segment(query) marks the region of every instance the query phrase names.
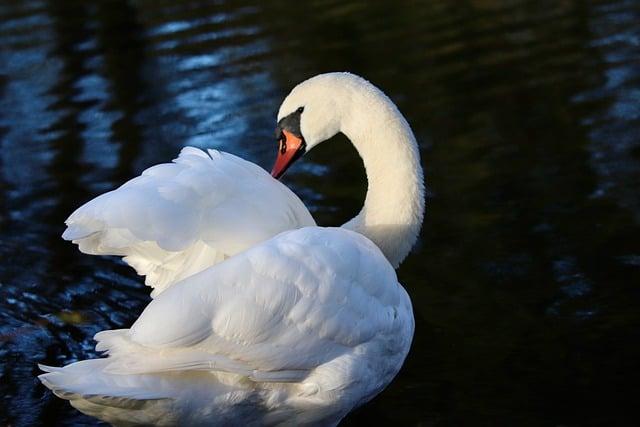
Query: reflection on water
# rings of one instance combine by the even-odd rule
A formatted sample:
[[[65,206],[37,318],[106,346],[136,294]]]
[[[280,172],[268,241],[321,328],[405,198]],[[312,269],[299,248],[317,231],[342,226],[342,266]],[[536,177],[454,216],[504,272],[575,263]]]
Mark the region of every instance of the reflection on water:
[[[97,424],[50,395],[36,380],[36,362],[58,365],[94,356],[92,335],[102,329],[128,327],[149,300],[141,280],[118,260],[85,256],[59,238],[65,217],[79,204],[137,174],[147,166],[172,159],[183,145],[221,148],[268,167],[274,155],[273,128],[278,104],[292,85],[317,72],[346,69],[363,75],[387,91],[412,123],[422,149],[431,196],[420,246],[398,272],[414,300],[417,322],[415,344],[403,372],[386,392],[346,420],[344,425],[368,425],[373,421],[410,425],[510,425],[632,425],[636,415],[635,389],[639,382],[640,338],[640,93],[640,5],[634,1],[429,1],[373,2],[362,1],[262,2],[137,1],[7,0],[0,5],[0,420],[13,425]],[[321,224],[337,224],[357,212],[365,186],[356,154],[338,137],[335,142],[318,148],[288,174],[286,181],[308,204]]]

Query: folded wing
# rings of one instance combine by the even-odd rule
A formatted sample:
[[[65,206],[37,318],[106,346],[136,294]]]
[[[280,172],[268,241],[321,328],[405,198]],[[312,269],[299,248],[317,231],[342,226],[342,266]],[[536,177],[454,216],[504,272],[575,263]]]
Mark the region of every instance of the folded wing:
[[[343,356],[355,358],[367,351],[404,356],[408,350],[413,330],[413,320],[409,299],[397,280],[394,270],[375,245],[360,235],[343,229],[311,227],[285,233],[180,282],[151,302],[131,329],[101,332],[95,337],[99,342],[97,349],[107,352],[111,361],[106,371],[116,374],[135,374],[172,371],[209,370],[229,372],[245,376],[255,381],[278,382],[299,381],[315,368]]]
[[[281,232],[315,224],[309,212],[297,196],[258,166],[230,154],[212,150],[206,152],[187,146],[173,163],[153,166],[115,190],[101,195],[77,209],[66,221],[67,228],[62,237],[75,242],[83,253],[120,256],[140,274],[146,276],[146,284],[154,288],[154,297],[174,283],[221,261]]]

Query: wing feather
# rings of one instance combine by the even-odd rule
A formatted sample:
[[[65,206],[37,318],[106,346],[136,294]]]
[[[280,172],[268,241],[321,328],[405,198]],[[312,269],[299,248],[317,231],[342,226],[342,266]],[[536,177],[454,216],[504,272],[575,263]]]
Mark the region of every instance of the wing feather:
[[[83,253],[120,256],[140,274],[146,276],[146,284],[154,288],[153,297],[173,284],[283,231],[316,224],[300,200],[286,187],[272,178],[260,167],[230,154],[212,150],[207,152],[187,146],[173,163],[153,166],[115,190],[101,195],[77,209],[66,221],[67,227],[62,238],[73,241]]]
[[[112,361],[109,370],[120,373],[147,373],[152,372],[208,369],[235,373],[259,381],[298,381],[314,368],[383,336],[393,341],[393,331],[405,330],[412,321],[410,303],[396,277],[394,270],[376,246],[361,235],[342,229],[312,227],[285,233],[176,284],[153,301],[129,330],[111,331],[97,335],[98,349],[107,350]]]

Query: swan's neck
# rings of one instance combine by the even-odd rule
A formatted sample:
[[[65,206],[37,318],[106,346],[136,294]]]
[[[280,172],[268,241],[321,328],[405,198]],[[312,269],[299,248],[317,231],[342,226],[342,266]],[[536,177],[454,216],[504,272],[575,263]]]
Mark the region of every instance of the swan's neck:
[[[368,182],[367,194],[364,205],[359,214],[342,226],[365,235],[376,244],[395,268],[404,260],[417,240],[422,222],[424,210],[424,183],[418,147],[414,136],[407,122],[392,102],[381,91],[370,85],[364,90],[355,90],[351,95],[349,104],[343,112],[341,130],[353,143],[363,160]]]

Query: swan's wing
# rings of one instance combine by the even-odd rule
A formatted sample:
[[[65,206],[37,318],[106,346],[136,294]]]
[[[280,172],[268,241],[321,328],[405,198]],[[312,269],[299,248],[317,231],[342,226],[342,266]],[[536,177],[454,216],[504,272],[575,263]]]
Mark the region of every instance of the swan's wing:
[[[283,231],[315,224],[311,216],[297,196],[258,166],[230,154],[211,150],[207,153],[188,146],[173,163],[153,166],[115,190],[99,196],[77,209],[66,221],[68,227],[62,237],[77,243],[82,252],[92,254],[119,255],[141,275],[146,275],[146,284],[154,288],[153,297],[172,284]]]
[[[127,374],[187,370],[214,370],[232,372],[259,381],[300,381],[312,369],[328,361],[364,348],[365,344],[378,339],[377,351],[396,353],[401,349],[408,349],[414,327],[409,299],[397,280],[394,270],[375,245],[359,234],[343,229],[311,227],[284,233],[185,280],[163,293],[148,306],[131,329],[101,332],[95,336],[99,342],[97,349],[107,352],[112,360],[108,370],[113,373]]]

